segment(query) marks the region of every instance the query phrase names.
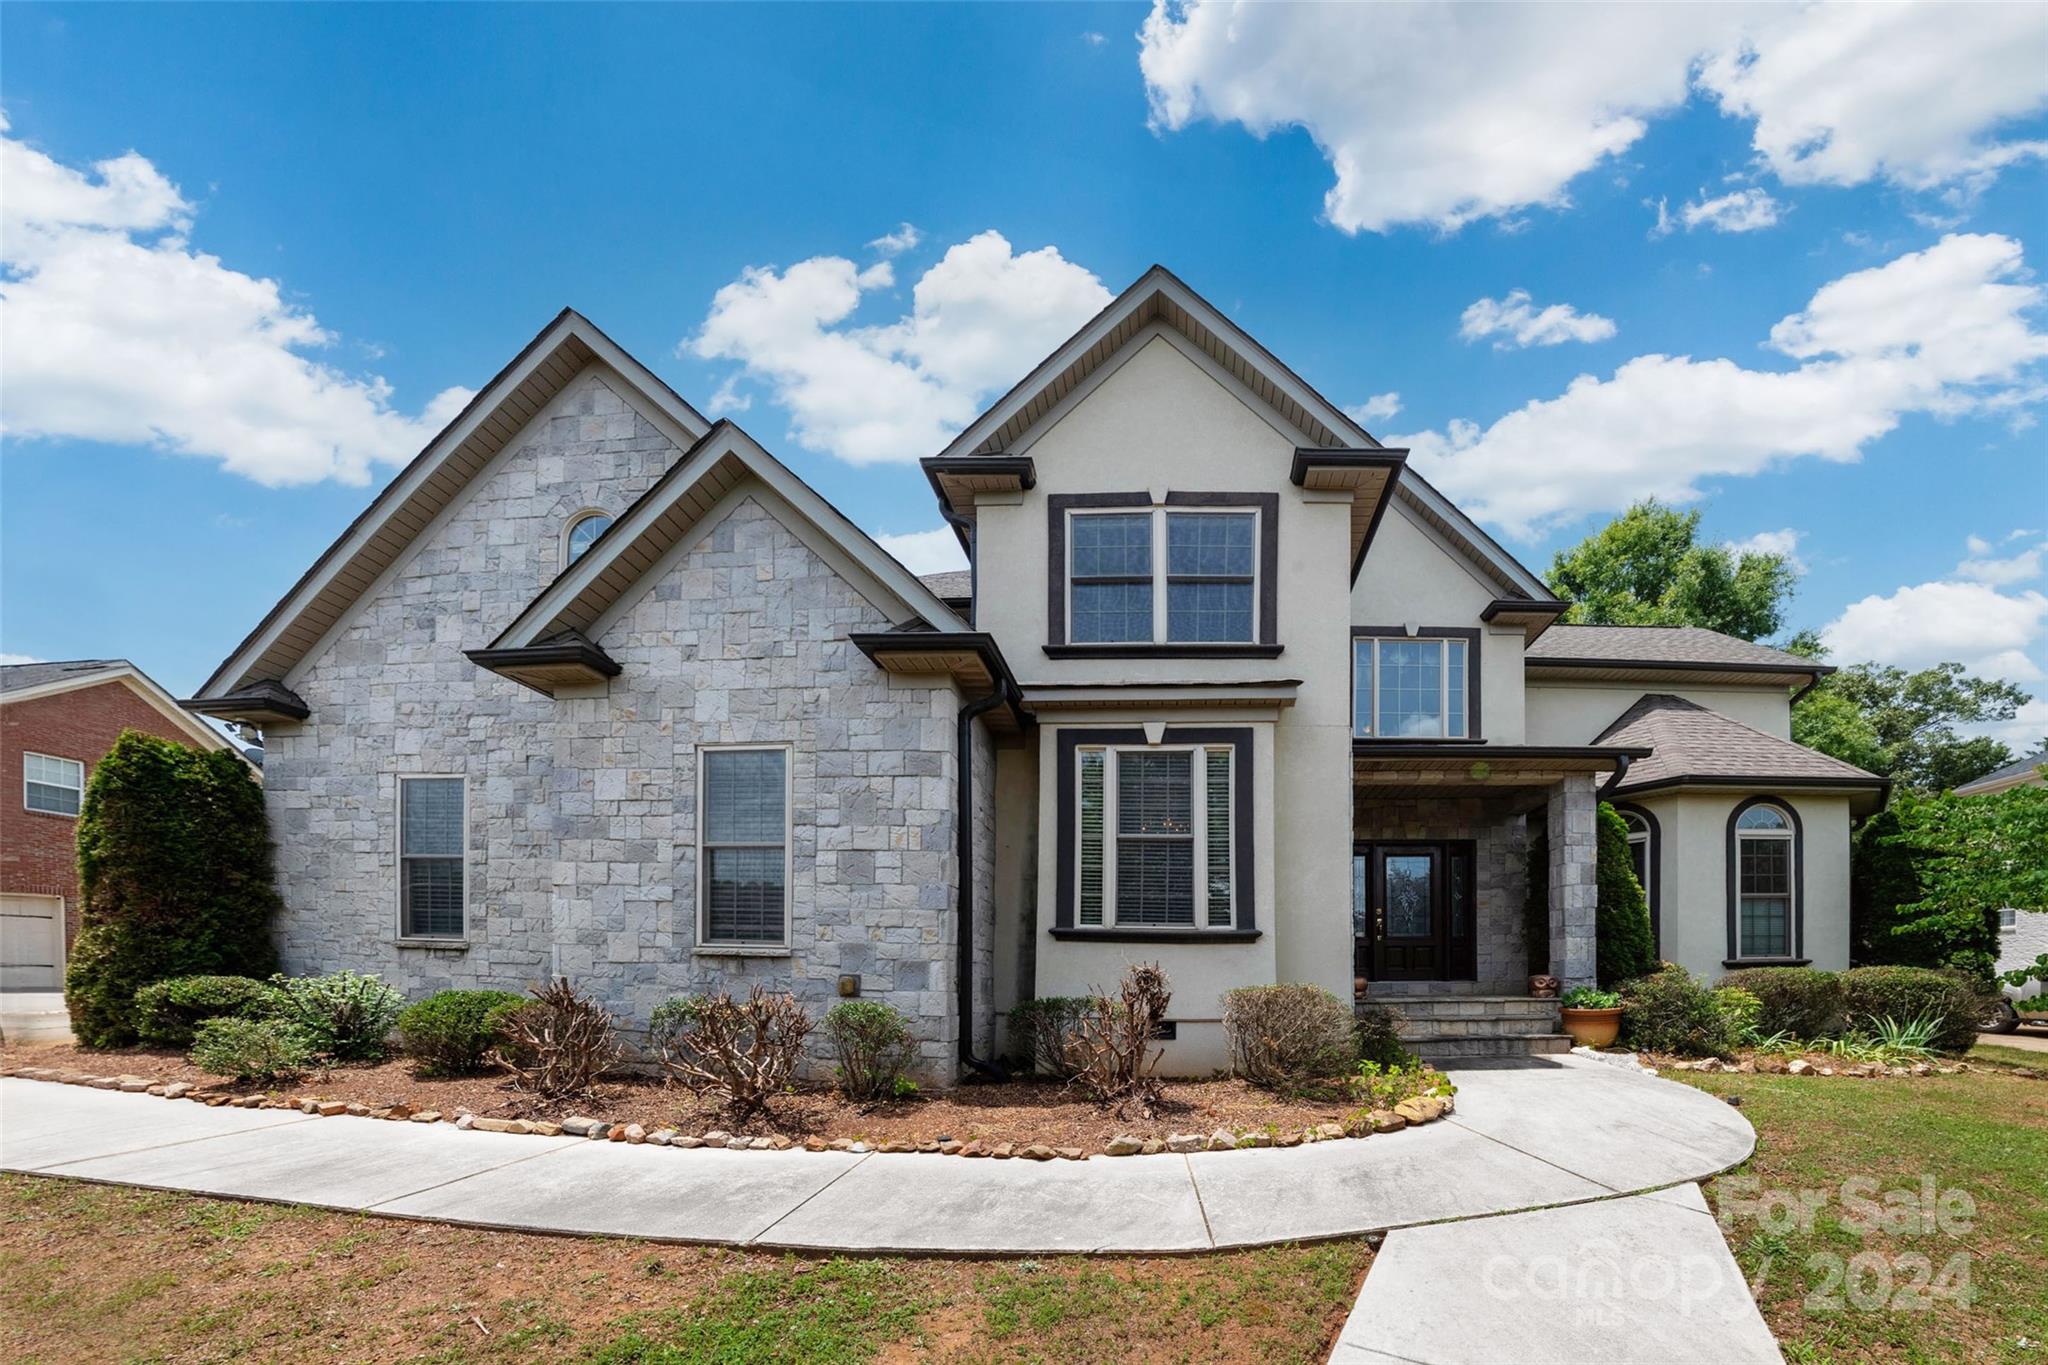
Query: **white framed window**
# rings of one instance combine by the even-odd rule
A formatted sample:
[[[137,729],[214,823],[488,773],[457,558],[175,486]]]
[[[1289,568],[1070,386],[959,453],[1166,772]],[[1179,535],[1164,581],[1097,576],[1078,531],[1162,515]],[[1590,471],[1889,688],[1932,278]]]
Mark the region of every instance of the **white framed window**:
[[[699,943],[707,946],[777,948],[789,944],[789,891],[791,879],[791,766],[788,746],[745,745],[700,748],[698,780],[699,840]]]
[[[1467,738],[1471,736],[1471,640],[1449,636],[1361,635],[1353,641],[1354,734],[1360,737],[1403,739]]]
[[[1264,530],[1258,510],[1238,506],[1190,507],[1116,510],[1069,510],[1066,530],[1068,643],[1082,644],[1135,643],[1252,643],[1260,640],[1258,567]]]
[[[1649,823],[1644,815],[1637,811],[1624,810],[1619,813],[1627,827],[1629,852],[1632,867],[1647,900],[1655,870],[1651,858],[1652,847]]]
[[[26,810],[76,817],[80,812],[85,779],[85,765],[77,760],[27,752],[23,754],[24,805]]]
[[[431,939],[462,939],[466,934],[466,780],[458,775],[401,775],[398,780],[399,937]]]
[[[1233,744],[1083,747],[1076,751],[1076,923],[1082,927],[1202,930],[1236,928],[1236,751]]]
[[[1795,842],[1797,829],[1788,813],[1776,804],[1763,803],[1746,807],[1734,821],[1737,895],[1737,958],[1787,958],[1794,955]]]
[[[570,520],[565,529],[563,547],[563,568],[567,567],[577,561],[614,522],[609,514],[599,510],[580,512]]]
[[[2017,909],[2012,907],[2005,907],[1998,910],[1998,927],[2001,932],[2012,930],[2017,927]]]

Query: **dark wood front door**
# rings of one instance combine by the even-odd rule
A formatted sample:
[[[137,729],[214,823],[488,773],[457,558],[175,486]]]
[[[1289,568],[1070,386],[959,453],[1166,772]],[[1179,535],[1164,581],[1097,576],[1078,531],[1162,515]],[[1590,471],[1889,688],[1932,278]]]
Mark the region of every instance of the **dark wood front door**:
[[[1474,966],[1471,860],[1470,845],[1441,843],[1386,843],[1359,846],[1354,852],[1354,928],[1358,974],[1380,981],[1450,980],[1471,978]]]

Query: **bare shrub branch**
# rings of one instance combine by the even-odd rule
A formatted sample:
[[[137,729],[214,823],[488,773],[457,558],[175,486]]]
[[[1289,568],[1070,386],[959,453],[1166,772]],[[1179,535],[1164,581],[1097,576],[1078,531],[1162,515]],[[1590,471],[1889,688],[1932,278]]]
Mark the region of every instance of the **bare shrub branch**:
[[[1073,1082],[1098,1103],[1111,1107],[1118,1117],[1150,1117],[1163,1089],[1155,1074],[1162,1052],[1151,1047],[1172,995],[1165,973],[1154,963],[1127,968],[1115,998],[1099,993],[1086,1003],[1065,1043],[1066,1060],[1073,1073]]]
[[[532,991],[535,1000],[501,1015],[497,1060],[513,1072],[519,1086],[551,1099],[589,1094],[596,1083],[616,1065],[621,1054],[612,1016],[596,1001],[577,992],[566,979],[559,979]]]
[[[721,1096],[733,1118],[742,1120],[766,1109],[770,1099],[787,1088],[803,1055],[803,1044],[814,1023],[800,1002],[788,994],[770,994],[756,985],[744,1005],[722,992],[699,997],[677,997],[656,1010],[650,1030],[667,1074],[689,1089]]]

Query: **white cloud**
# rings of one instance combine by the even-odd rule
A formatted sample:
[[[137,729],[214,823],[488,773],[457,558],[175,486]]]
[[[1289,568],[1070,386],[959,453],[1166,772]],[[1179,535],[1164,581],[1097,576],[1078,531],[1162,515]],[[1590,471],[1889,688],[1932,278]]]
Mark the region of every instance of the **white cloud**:
[[[36,656],[18,653],[0,652],[0,666],[8,666],[43,662]]]
[[[923,575],[968,569],[968,562],[953,531],[942,526],[936,529],[908,533],[879,535],[874,537],[880,545],[915,574]]]
[[[2016,755],[2024,756],[2037,751],[2044,737],[2048,737],[2048,695],[2036,695],[2033,699],[2019,706],[2014,717],[2009,720],[1962,728],[1973,733],[1981,733],[2006,743]]]
[[[903,222],[895,230],[867,243],[870,249],[885,257],[893,257],[916,248],[924,239],[922,231],[908,222]]]
[[[1283,5],[1234,0],[1157,0],[1141,31],[1140,60],[1155,129],[1172,131],[1201,119],[1239,123],[1258,137],[1297,126],[1308,132],[1334,171],[1324,214],[1346,233],[1420,223],[1451,232],[1474,220],[1566,204],[1572,180],[1639,141],[1651,120],[1684,104],[1698,88],[1728,113],[1753,121],[1758,158],[1788,183],[1854,184],[1880,177],[1914,189],[1979,186],[2006,164],[2041,152],[2041,143],[1997,141],[1999,127],[2040,107],[2048,91],[2040,50],[2044,24],[2039,6],[1875,6],[1579,5]],[[1427,96],[1417,97],[1415,72],[1428,72]]]
[[[2026,313],[2043,303],[2044,291],[2028,282],[2019,242],[2001,235],[1948,236],[1931,247],[1823,285],[1804,308],[1772,328],[1770,347],[1800,362],[1788,370],[1751,369],[1730,360],[1649,354],[1627,361],[1607,379],[1582,374],[1557,398],[1533,401],[1486,427],[1460,419],[1446,428],[1393,439],[1410,446],[1418,469],[1471,511],[1522,537],[1589,512],[1619,509],[1643,497],[1689,502],[1710,476],[1754,474],[1799,456],[1848,462],[1911,413],[1950,417],[2003,412],[2040,397],[2032,366],[2048,353],[2048,334],[2031,326]]]
[[[953,247],[915,283],[910,313],[884,325],[858,326],[850,321],[866,295],[896,283],[888,262],[861,269],[844,257],[814,256],[779,272],[771,267],[750,268],[716,294],[701,330],[684,345],[698,357],[736,361],[789,412],[796,443],[859,464],[912,460],[934,452],[977,415],[985,398],[1009,385],[1111,300],[1097,276],[1063,258],[1054,246],[1015,255],[1003,235],[989,230]]]
[[[1107,42],[1106,35],[1098,31],[1091,31],[1082,32],[1082,39],[1089,47],[1100,48]]]
[[[1399,392],[1394,391],[1369,396],[1363,403],[1343,408],[1346,415],[1362,425],[1392,418],[1402,410]]]
[[[0,389],[0,427],[14,440],[43,437],[158,446],[183,454],[216,459],[227,469],[267,485],[367,481],[373,466],[408,459],[470,399],[467,389],[444,390],[413,417],[394,409],[389,384],[374,375],[354,376],[308,356],[336,341],[310,313],[286,300],[277,281],[244,275],[192,247],[186,237],[196,210],[148,160],[132,151],[82,171],[63,164],[11,136],[0,136],[0,266],[0,347],[7,355],[7,382]]]
[[[735,374],[726,377],[713,392],[706,405],[706,413],[715,418],[750,411],[753,404],[752,395],[740,393],[737,388],[740,376]]]
[[[1761,531],[1742,540],[1725,542],[1725,547],[1738,557],[1748,553],[1781,555],[1794,571],[1803,574],[1808,567],[1797,551],[1804,532],[1788,527],[1775,530]]]
[[[1570,304],[1555,304],[1536,309],[1527,290],[1514,289],[1503,299],[1482,298],[1469,305],[1461,316],[1460,337],[1469,342],[1491,337],[1495,349],[1514,349],[1561,344],[1568,341],[1593,342],[1613,337],[1618,329],[1612,320],[1596,314],[1581,314]]]
[[[1679,218],[1688,232],[1703,226],[1719,232],[1736,233],[1758,230],[1772,226],[1779,221],[1780,205],[1763,189],[1751,187],[1709,199],[1704,197],[1682,207]]]
[[[2001,557],[1993,554],[1994,545],[1972,535],[1966,543],[1970,556],[1957,565],[1956,574],[1963,579],[1996,587],[2005,587],[2033,580],[2041,576],[2044,566],[2044,556],[2048,556],[2048,540],[2011,555]]]
[[[2028,655],[2029,648],[2048,631],[2048,597],[2037,591],[2003,593],[1982,583],[1938,581],[1902,587],[1887,596],[1871,595],[1851,604],[1820,632],[1831,653],[1845,661],[1871,661],[1915,669],[1950,660],[1962,662],[1971,673],[2023,683],[2043,678],[2043,670]]]

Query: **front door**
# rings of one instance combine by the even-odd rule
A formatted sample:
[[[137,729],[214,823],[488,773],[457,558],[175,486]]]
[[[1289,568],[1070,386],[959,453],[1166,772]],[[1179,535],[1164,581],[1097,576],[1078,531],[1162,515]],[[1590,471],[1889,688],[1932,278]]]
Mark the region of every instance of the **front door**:
[[[1469,849],[1460,845],[1403,843],[1360,846],[1354,853],[1354,933],[1357,939],[1357,973],[1381,981],[1469,979],[1473,971],[1473,927]]]

